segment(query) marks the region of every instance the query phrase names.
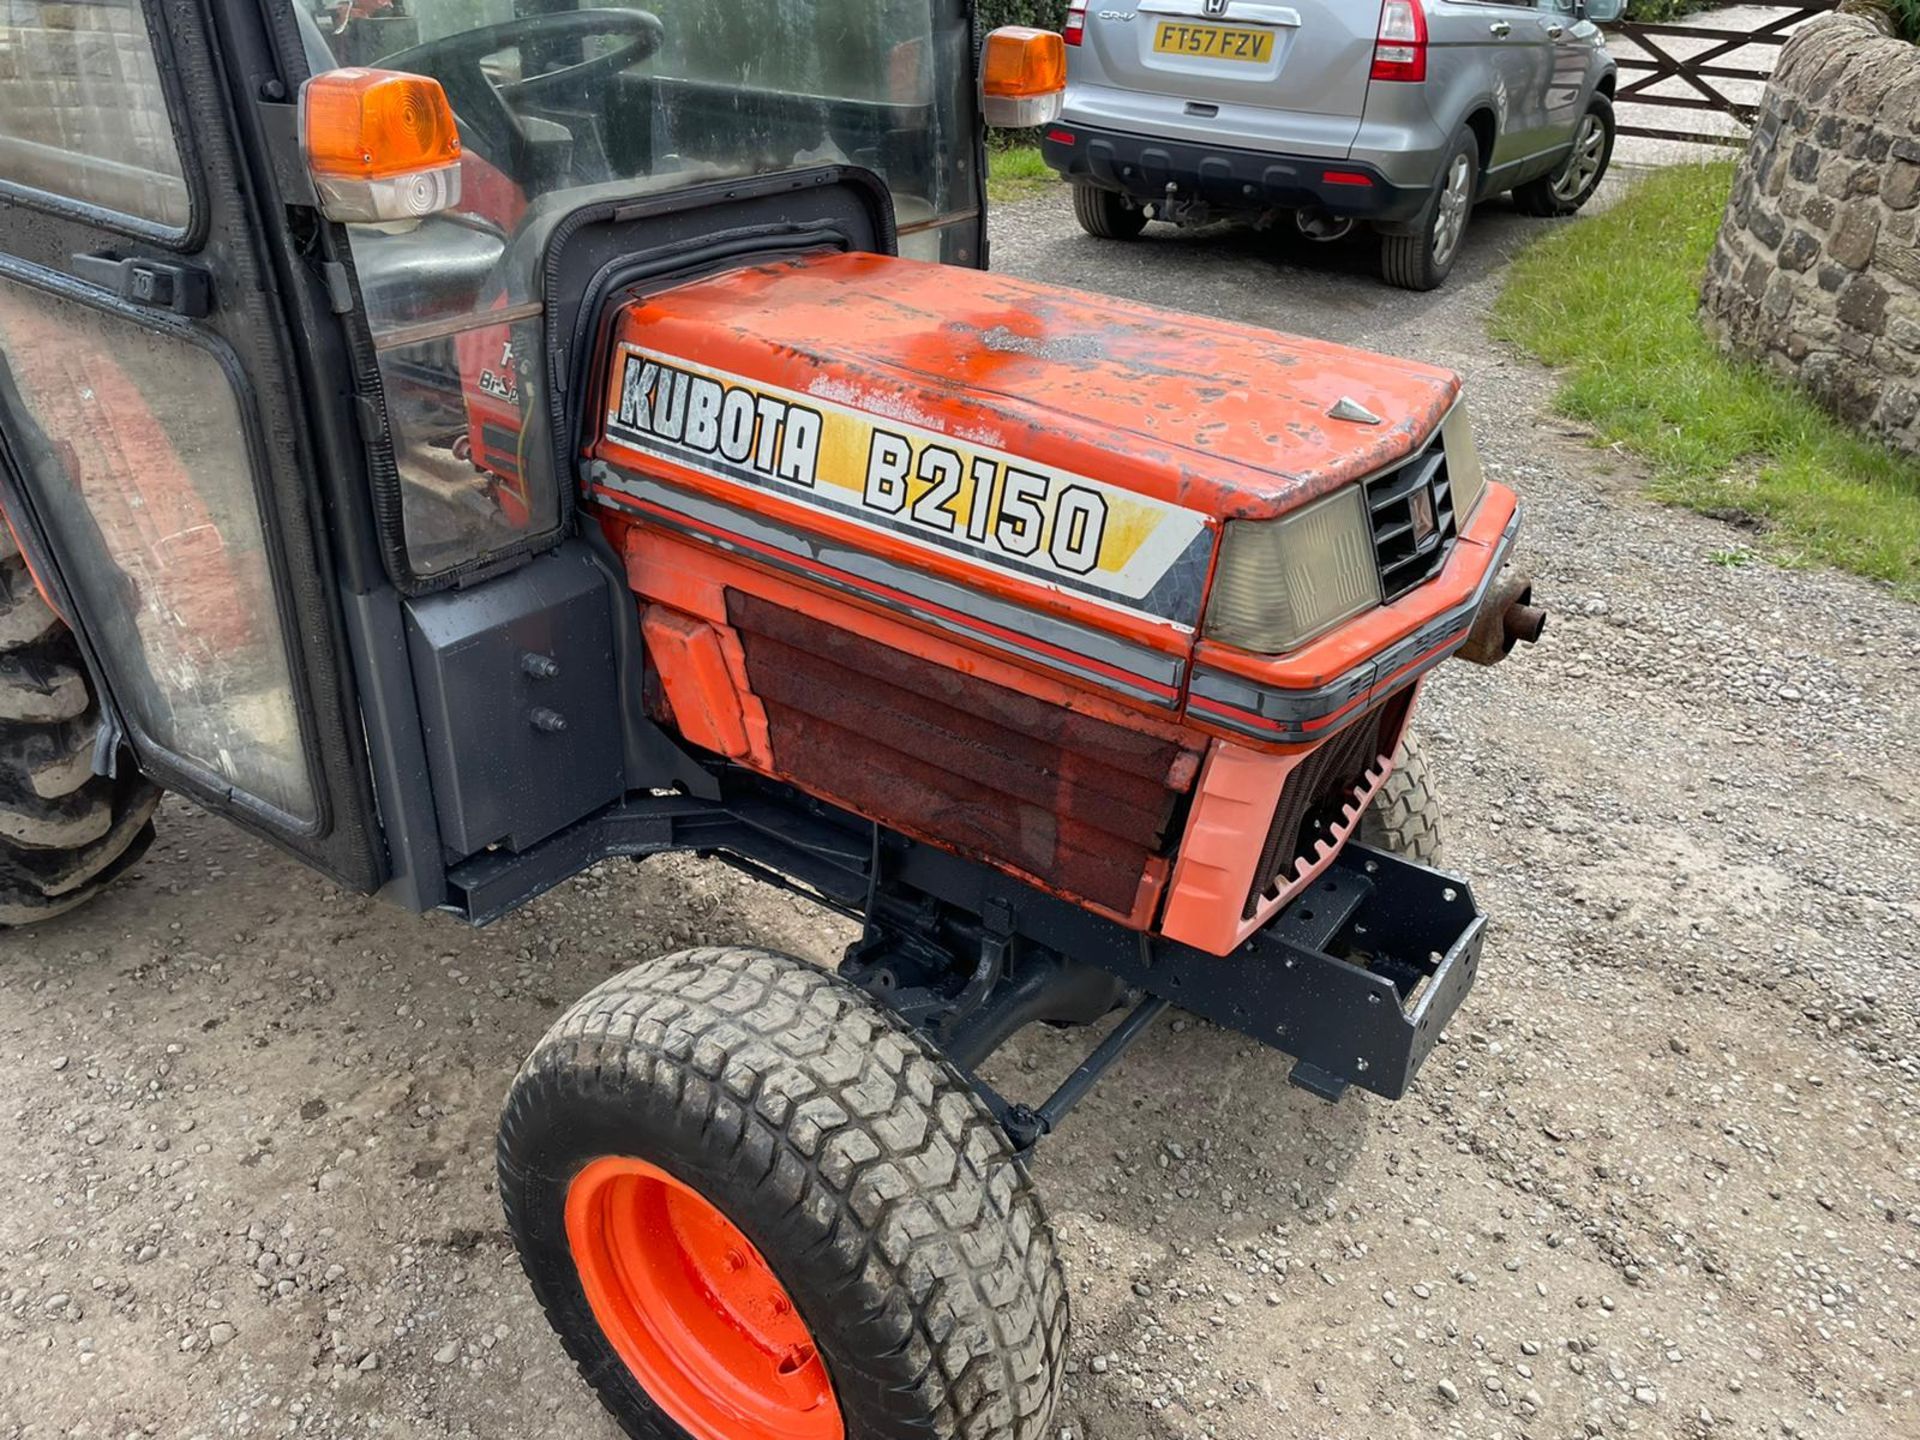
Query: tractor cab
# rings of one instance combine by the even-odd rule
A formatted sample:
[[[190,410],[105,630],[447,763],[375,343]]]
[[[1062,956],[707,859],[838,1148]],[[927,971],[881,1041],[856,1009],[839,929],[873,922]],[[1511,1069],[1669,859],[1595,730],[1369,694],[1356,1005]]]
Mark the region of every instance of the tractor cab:
[[[326,10],[293,7],[311,83],[305,104],[308,144],[322,143],[320,107],[337,94],[341,123],[357,124],[363,96],[387,95],[402,108],[418,96],[365,74],[396,72],[437,80],[458,146],[439,175],[441,209],[395,222],[371,213],[345,230],[394,425],[408,568],[420,579],[445,575],[552,532],[560,514],[551,477],[527,473],[526,452],[548,444],[539,326],[528,322],[547,285],[540,267],[556,227],[592,206],[634,206],[696,186],[832,167],[856,168],[883,184],[900,254],[958,265],[979,264],[984,249],[977,103],[972,92],[972,39],[958,9],[915,0],[794,6],[781,0],[667,0],[646,10],[564,4],[476,4],[466,0],[363,1]]]
[[[1520,503],[1482,470],[1458,376],[1413,363],[986,272],[984,126],[1049,124],[1065,89],[1062,37],[1019,27],[975,39],[968,0],[657,0],[616,8],[530,0],[10,0],[0,15],[0,929],[49,922],[99,895],[140,926],[136,870],[166,790],[246,826],[337,883],[449,924],[487,924],[605,860],[711,856],[855,925],[836,971],[742,948],[686,950],[612,978],[562,1017],[515,1078],[499,1133],[497,1181],[521,1260],[557,1332],[628,1434],[663,1440],[1041,1440],[1067,1360],[1065,1276],[1024,1159],[1167,1007],[1177,1005],[1294,1057],[1291,1080],[1318,1095],[1403,1095],[1475,978],[1486,927],[1467,881],[1444,872],[1416,737],[1420,687],[1450,657],[1494,664],[1545,622],[1512,558]],[[981,1066],[1023,1027],[1112,1021],[1077,1069],[1048,1096],[1004,1096]]]
[[[363,705],[411,695],[397,605],[521,565],[576,530],[571,428],[591,338],[556,333],[595,322],[582,295],[645,229],[678,256],[714,238],[712,265],[757,249],[858,244],[958,266],[983,263],[981,84],[964,0],[663,0],[643,10],[521,0],[239,0],[191,18],[139,0],[20,1],[0,23],[0,344],[12,470],[6,514],[23,550],[17,586],[78,631],[74,661],[103,694],[84,730],[61,738],[61,764],[79,766],[78,751],[216,806],[357,888],[395,886],[411,905],[440,904],[438,847],[397,798],[426,768],[365,740]],[[53,894],[19,902],[39,914],[92,889],[59,864]],[[140,829],[123,799],[112,808],[119,840]]]

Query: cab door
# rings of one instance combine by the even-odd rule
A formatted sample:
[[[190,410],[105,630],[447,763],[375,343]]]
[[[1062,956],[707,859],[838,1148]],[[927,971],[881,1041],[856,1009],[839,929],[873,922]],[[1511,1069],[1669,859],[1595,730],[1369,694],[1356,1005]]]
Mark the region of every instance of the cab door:
[[[11,0],[0,14],[0,501],[32,536],[27,548],[79,638],[87,662],[144,773],[264,833],[354,889],[373,889],[386,877],[339,620],[334,557],[318,524],[324,509],[290,333],[254,200],[261,192],[236,146],[233,93],[205,7],[156,0]]]

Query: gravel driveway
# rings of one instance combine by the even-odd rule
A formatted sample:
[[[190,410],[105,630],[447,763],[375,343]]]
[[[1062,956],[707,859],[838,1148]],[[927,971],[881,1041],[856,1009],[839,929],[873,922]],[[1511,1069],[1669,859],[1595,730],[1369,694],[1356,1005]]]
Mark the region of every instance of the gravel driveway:
[[[1163,1023],[1100,1088],[1036,1162],[1065,1250],[1076,1314],[1075,1367],[1058,1419],[1062,1437],[1729,1436],[1885,1437],[1920,1434],[1920,1072],[1914,992],[1920,977],[1920,611],[1849,577],[1739,563],[1741,531],[1639,499],[1635,469],[1545,416],[1550,377],[1483,336],[1500,258],[1540,226],[1489,206],[1449,287],[1426,297],[1381,288],[1359,249],[1296,250],[1251,234],[1093,242],[1052,196],[1000,211],[994,262],[1011,271],[1442,362],[1466,374],[1489,467],[1528,503],[1525,555],[1554,614],[1544,643],[1495,671],[1445,666],[1422,711],[1451,807],[1452,857],[1496,919],[1482,980],[1412,1096],[1396,1106],[1356,1094],[1332,1108],[1286,1086],[1287,1061],[1197,1022]],[[614,1436],[543,1326],[504,1237],[491,1182],[492,1123],[507,1079],[558,1009],[609,972],[692,941],[755,941],[829,957],[845,928],[711,865],[607,866],[478,935],[343,896],[261,844],[170,801],[159,844],[131,882],[69,922],[5,938],[0,984],[0,1436]],[[1079,1041],[1041,1033],[1010,1047],[995,1069],[1005,1087],[1037,1091],[1073,1063]]]

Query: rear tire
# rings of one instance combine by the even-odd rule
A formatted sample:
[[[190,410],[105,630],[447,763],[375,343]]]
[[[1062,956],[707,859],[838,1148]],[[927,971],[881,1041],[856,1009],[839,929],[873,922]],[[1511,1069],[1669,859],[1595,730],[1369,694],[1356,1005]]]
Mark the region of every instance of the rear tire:
[[[151,818],[162,793],[126,765],[120,778],[95,776],[92,765],[100,715],[77,647],[67,627],[40,596],[4,521],[0,518],[0,929],[53,918],[86,902],[140,858],[153,836]]]
[[[1444,861],[1440,802],[1429,774],[1426,759],[1417,736],[1409,731],[1396,752],[1394,769],[1362,818],[1359,841],[1430,867],[1439,867]]]
[[[1146,213],[1116,192],[1085,184],[1073,184],[1073,211],[1084,232],[1099,238],[1125,240],[1136,238],[1142,231],[1147,221]]]
[[[1615,140],[1615,119],[1612,104],[1605,95],[1595,95],[1576,130],[1573,147],[1563,162],[1554,171],[1513,189],[1515,204],[1522,213],[1538,217],[1565,217],[1578,211],[1598,189],[1608,169]]]
[[[836,976],[772,952],[732,948],[683,951],[632,969],[585,996],[548,1032],[521,1069],[506,1103],[497,1153],[506,1219],[537,1297],[583,1376],[629,1435],[650,1440],[819,1433],[818,1401],[784,1427],[702,1426],[683,1387],[697,1366],[670,1367],[657,1400],[638,1374],[670,1349],[646,1350],[649,1335],[687,1335],[691,1328],[634,1332],[631,1316],[663,1303],[658,1289],[610,1290],[595,1246],[615,1246],[614,1223],[585,1225],[608,1166],[634,1165],[692,1193],[744,1238],[751,1273],[770,1271],[801,1322],[829,1377],[846,1436],[858,1440],[1040,1440],[1047,1435],[1066,1348],[1067,1296],[1051,1230],[1025,1169],[968,1081],[889,1010]]]
[[[1462,127],[1449,148],[1433,193],[1412,234],[1382,236],[1380,264],[1383,278],[1393,286],[1416,291],[1431,291],[1444,282],[1459,258],[1477,194],[1482,160],[1477,138],[1470,128]]]

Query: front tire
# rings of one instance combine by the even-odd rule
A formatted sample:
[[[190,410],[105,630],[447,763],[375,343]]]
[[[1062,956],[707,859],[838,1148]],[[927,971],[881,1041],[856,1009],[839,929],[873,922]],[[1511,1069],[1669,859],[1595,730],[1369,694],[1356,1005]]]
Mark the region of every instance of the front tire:
[[[1539,217],[1565,217],[1578,211],[1598,189],[1608,169],[1615,141],[1616,127],[1612,104],[1605,95],[1595,95],[1576,130],[1573,145],[1564,161],[1554,171],[1513,189],[1515,204],[1522,213]]]
[[[1148,220],[1145,211],[1116,192],[1085,184],[1073,184],[1073,211],[1082,229],[1090,235],[1105,239],[1129,240],[1138,237]]]
[[[890,1011],[838,977],[787,957],[752,949],[700,949],[663,957],[608,981],[576,1004],[541,1041],[516,1077],[502,1117],[497,1166],[507,1221],[536,1294],[581,1373],[629,1435],[647,1440],[773,1440],[822,1436],[861,1440],[1042,1440],[1048,1430],[1066,1350],[1067,1298],[1051,1230],[1025,1169],[968,1081]],[[729,1310],[716,1330],[703,1318],[681,1292],[720,1297]],[[657,1276],[663,1244],[682,1247],[688,1264]],[[716,1279],[689,1288],[672,1278],[713,1264]],[[645,1229],[633,1209],[692,1218]],[[623,1258],[622,1233],[652,1237]],[[685,1337],[716,1334],[711,1355]]]
[[[79,651],[68,628],[39,594],[5,521],[0,516],[0,929],[51,919],[85,903],[141,857],[154,835],[151,818],[162,793],[126,765],[118,778],[94,775],[93,759],[101,718]]]
[[[1418,736],[1410,732],[1404,736],[1394,758],[1394,769],[1363,816],[1358,838],[1364,844],[1402,856],[1423,865],[1439,868],[1444,859],[1441,819],[1441,807]]]
[[[1382,235],[1381,272],[1386,282],[1411,291],[1431,291],[1443,283],[1456,264],[1477,196],[1482,160],[1478,141],[1471,129],[1463,127],[1456,135],[1442,166],[1433,196],[1411,234]]]

